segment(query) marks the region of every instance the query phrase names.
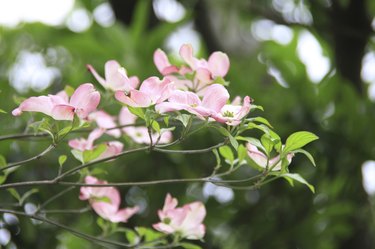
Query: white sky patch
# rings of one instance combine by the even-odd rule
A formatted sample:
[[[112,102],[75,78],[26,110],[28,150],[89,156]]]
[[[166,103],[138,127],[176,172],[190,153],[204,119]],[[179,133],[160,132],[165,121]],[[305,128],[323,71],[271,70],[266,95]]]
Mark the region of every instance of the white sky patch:
[[[232,189],[220,186],[215,185],[212,183],[208,182],[204,184],[203,189],[203,195],[206,199],[210,197],[211,196],[215,198],[219,203],[227,203],[233,200],[234,198],[234,193]]]
[[[195,54],[200,48],[200,38],[198,34],[193,28],[193,24],[189,22],[189,24],[183,26],[179,28],[169,36],[166,40],[166,47],[170,52],[175,54],[176,56],[179,52],[180,47],[184,44],[189,43],[193,46]]]
[[[288,84],[282,76],[281,72],[276,68],[272,66],[269,66],[267,70],[268,74],[272,76],[276,79],[277,83],[285,88],[288,88],[289,86]]]
[[[311,81],[315,83],[319,83],[322,79],[328,72],[330,67],[330,62],[328,58],[324,56],[322,48],[317,40],[311,33],[307,31],[302,31],[299,36],[297,51],[299,57],[301,61],[305,64],[308,75]]]
[[[178,2],[175,0],[154,0],[153,3],[153,8],[157,17],[162,20],[164,20],[168,22],[177,22],[181,20],[185,15],[186,11],[182,4]]]
[[[369,52],[368,54],[367,52],[362,61],[362,67],[361,76],[363,80],[369,83],[375,83],[375,52]]]
[[[289,22],[295,22],[305,24],[312,24],[313,20],[312,16],[310,12],[305,5],[303,0],[298,1],[292,0],[273,0],[272,2],[274,9],[282,14],[285,20]]]
[[[269,20],[265,19],[261,19],[261,20],[256,21],[252,24],[251,29],[253,35],[257,40],[264,41],[272,40],[282,45],[286,45],[290,43],[292,41],[293,37],[293,30],[286,26],[282,25],[275,24],[275,23]]]
[[[362,166],[362,170],[363,186],[368,195],[375,195],[375,161],[366,161]]]
[[[90,28],[90,27],[92,23],[92,19],[91,14],[85,9],[82,8],[74,10],[68,18],[66,24],[67,26],[71,31],[79,33],[79,32],[83,32]]]
[[[15,27],[22,22],[41,22],[48,25],[60,25],[64,23],[64,21],[74,6],[74,0],[0,0],[0,25],[11,27]]]
[[[26,51],[21,51],[18,56],[16,62],[10,70],[9,75],[9,79],[10,83],[18,92],[22,93],[26,93],[29,89],[33,89],[35,91],[41,91],[45,89],[53,83],[56,79],[60,77],[60,72],[58,68],[54,67],[47,67],[44,57],[41,53],[37,53]]]
[[[104,27],[108,27],[112,26],[115,22],[115,16],[113,11],[109,3],[104,3],[99,5],[94,9],[93,14],[95,21],[100,25]]]

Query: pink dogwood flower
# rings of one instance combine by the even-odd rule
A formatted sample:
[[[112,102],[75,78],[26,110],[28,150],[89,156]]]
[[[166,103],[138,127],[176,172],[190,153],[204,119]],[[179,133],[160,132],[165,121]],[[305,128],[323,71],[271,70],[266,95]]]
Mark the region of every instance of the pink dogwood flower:
[[[68,145],[72,148],[82,152],[95,149],[96,146],[94,144],[95,140],[101,137],[105,131],[105,129],[94,129],[89,135],[87,139],[81,138],[69,140]],[[96,160],[109,157],[116,155],[117,155],[122,152],[123,148],[123,144],[121,142],[115,141],[105,142],[106,148],[96,159],[95,157]]]
[[[263,152],[259,151],[257,147],[250,143],[246,144],[248,156],[260,167],[265,169],[267,166],[267,160],[268,162],[268,169],[272,169],[272,171],[280,171],[281,169],[282,163],[280,159],[280,155],[278,155],[268,160],[268,158]],[[294,155],[293,153],[288,153],[286,157],[288,164],[290,164]]]
[[[236,126],[240,124],[242,119],[250,112],[251,106],[251,100],[249,96],[246,96],[243,101],[243,105],[242,106],[238,103],[238,99],[236,99],[229,105],[224,105],[218,114],[212,117],[217,121],[222,123],[226,123],[227,125]]]
[[[152,225],[158,231],[168,234],[178,234],[182,238],[191,239],[193,240],[202,239],[205,233],[205,225],[202,223],[204,219],[206,214],[206,210],[204,204],[201,202],[195,202],[187,204],[182,207],[177,208],[178,202],[176,198],[174,198],[169,194],[167,194],[164,205],[163,209],[158,211],[158,215],[161,221],[161,222]]]
[[[117,100],[127,105],[134,107],[148,107],[152,105],[160,103],[166,100],[171,94],[174,89],[173,82],[166,78],[162,80],[156,77],[150,77],[141,83],[140,90],[130,90],[129,94],[123,91],[116,91],[115,96]]]
[[[151,144],[150,137],[147,127],[141,126],[135,127],[137,126],[128,126],[123,128],[122,129],[126,135],[127,134],[134,142],[135,142],[139,144]],[[123,107],[120,112],[119,117],[119,121],[120,125],[130,125],[135,124],[137,117],[128,110],[128,108],[124,107]],[[151,133],[152,142],[154,143],[163,144],[170,143],[172,140],[172,132],[170,131],[165,131],[160,134],[156,133]]]
[[[87,67],[92,74],[104,88],[109,90],[116,91],[120,90],[128,92],[133,89],[134,89],[139,85],[139,81],[138,77],[134,76],[129,78],[126,71],[116,60],[110,60],[105,63],[105,79],[101,77],[91,65],[87,65]]]
[[[205,88],[209,85],[213,83],[215,78],[220,77],[224,77],[228,72],[230,64],[228,56],[224,53],[220,52],[216,52],[212,53],[207,61],[203,59],[197,59],[193,54],[193,47],[189,44],[185,44],[181,46],[179,53],[181,57],[186,63],[189,66],[181,66],[180,68],[170,63],[166,54],[161,49],[157,49],[154,53],[154,62],[160,73],[174,82],[177,88],[183,90],[191,90],[195,92],[200,96],[204,95]],[[189,74],[194,77],[191,79],[187,79],[186,74]]]
[[[96,111],[89,114],[88,119],[91,121],[95,121],[99,128],[105,129],[107,134],[108,134],[116,138],[119,138],[121,135],[121,130],[119,129],[112,129],[117,126],[116,122],[115,121],[115,117],[112,116],[105,112],[106,111],[98,110],[100,111]]]
[[[217,116],[226,103],[229,98],[229,94],[225,87],[219,84],[213,84],[208,87],[201,101],[198,95],[192,92],[187,91],[175,90],[172,95],[168,98],[168,102],[164,102],[159,104],[155,106],[156,111],[162,113],[183,110],[187,111],[197,116],[202,119],[206,117],[213,117]]]
[[[115,223],[122,222],[126,222],[132,216],[139,211],[139,207],[137,206],[131,208],[127,208],[119,209],[121,200],[119,191],[116,188],[103,186],[104,187],[81,187],[79,199],[82,200],[88,200],[91,206],[98,215],[105,219]],[[106,185],[107,182],[98,179],[92,176],[85,176],[85,184],[91,184]]]
[[[52,95],[35,97],[31,97],[23,101],[18,108],[14,109],[11,113],[15,116],[21,115],[23,111],[32,112],[40,112],[52,117],[53,119],[58,120],[73,120],[74,114],[75,114],[82,119],[86,119],[88,115],[96,109],[100,101],[100,96],[99,92],[95,90],[94,86],[90,83],[86,83],[79,86],[74,92],[70,99],[70,100],[65,92],[61,92],[56,95]]]

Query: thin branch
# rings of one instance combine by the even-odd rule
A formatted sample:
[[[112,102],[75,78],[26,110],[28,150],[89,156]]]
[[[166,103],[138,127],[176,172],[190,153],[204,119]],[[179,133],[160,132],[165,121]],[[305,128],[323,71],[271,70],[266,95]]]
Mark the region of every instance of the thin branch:
[[[41,221],[55,226],[63,229],[81,238],[94,242],[104,243],[106,244],[118,246],[126,248],[131,248],[135,246],[128,244],[110,240],[100,238],[96,236],[92,236],[81,232],[59,223],[48,218],[37,215],[27,214],[23,212],[11,210],[4,209],[0,209],[1,214],[2,213],[9,213],[26,217]]]
[[[204,153],[209,152],[214,149],[217,148],[218,148],[226,144],[226,142],[222,142],[218,144],[207,148],[202,149],[190,150],[173,150],[158,148],[154,148],[154,151],[156,151],[164,153],[174,153],[187,154],[191,154]]]
[[[40,159],[42,157],[48,153],[55,148],[56,148],[56,145],[51,144],[43,151],[37,155],[27,159],[20,161],[8,164],[0,169],[0,172],[20,165],[23,164],[36,160]]]
[[[75,188],[75,186],[71,186],[73,187],[70,187],[66,189],[65,189],[59,193],[55,195],[48,199],[39,206],[37,212],[36,210],[36,214],[39,210],[41,210],[50,203],[57,199],[66,193],[69,192]]]

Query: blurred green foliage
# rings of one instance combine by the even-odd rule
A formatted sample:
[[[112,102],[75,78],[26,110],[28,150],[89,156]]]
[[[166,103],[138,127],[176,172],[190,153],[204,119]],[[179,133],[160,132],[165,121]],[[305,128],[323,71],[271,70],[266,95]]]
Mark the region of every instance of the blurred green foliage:
[[[308,147],[316,159],[317,168],[311,167],[305,157],[296,157],[291,166],[315,185],[316,195],[299,185],[291,189],[285,181],[278,181],[254,191],[235,191],[232,202],[222,204],[212,197],[206,199],[208,213],[205,223],[208,229],[203,248],[243,249],[252,248],[307,249],[374,248],[374,203],[362,188],[361,164],[375,158],[375,104],[368,99],[367,95],[359,93],[354,85],[337,72],[334,62],[335,48],[325,33],[313,25],[327,25],[326,16],[319,12],[320,8],[330,8],[322,4],[311,4],[307,1],[306,6],[316,21],[309,29],[316,37],[332,64],[330,72],[318,83],[312,83],[306,72],[306,68],[297,55],[298,34],[309,27],[289,24],[294,33],[292,41],[284,46],[274,41],[252,41],[257,44],[250,54],[228,53],[232,64],[227,80],[231,82],[231,95],[249,95],[266,110],[264,115],[273,125],[285,141],[286,136],[297,130],[308,130],[320,136],[319,141]],[[67,84],[75,87],[84,82],[96,82],[85,68],[85,64],[91,64],[102,73],[105,61],[115,59],[125,66],[129,75],[136,75],[143,79],[149,75],[159,75],[152,61],[153,50],[164,46],[166,38],[179,27],[195,18],[194,3],[185,3],[188,10],[186,17],[177,23],[158,22],[151,30],[148,26],[149,11],[152,6],[149,1],[138,1],[130,26],[118,22],[106,29],[94,22],[90,29],[81,33],[75,33],[64,27],[51,27],[38,23],[23,24],[13,29],[0,27],[0,106],[7,114],[0,113],[1,135],[24,132],[27,124],[33,121],[28,114],[16,119],[10,115],[12,109],[16,107],[15,98],[58,92]],[[109,165],[104,163],[96,167],[108,170],[109,174],[104,177],[110,181],[141,181],[155,179],[200,177],[209,174],[215,162],[214,155],[168,155],[152,152],[130,155]],[[166,193],[170,192],[179,197],[182,203],[203,198],[201,184],[178,184],[153,187],[120,188],[129,206],[142,200],[146,204],[144,213],[131,219],[126,226],[148,226],[157,221],[156,210],[161,207]],[[17,93],[10,83],[9,72],[22,51],[41,53],[45,58],[47,66],[57,67],[61,73],[55,82],[43,92],[28,91],[24,94]],[[47,224],[32,224],[29,220],[20,218],[19,228],[11,227],[12,239],[18,248],[96,248],[88,242]],[[58,157],[69,149],[63,144],[54,152],[12,174],[10,181],[54,178],[58,169]],[[42,138],[33,140],[1,141],[0,152],[10,163],[35,155],[48,146],[48,139]],[[89,212],[81,215],[54,215],[56,219],[76,229],[91,233],[99,233],[95,215]],[[273,1],[255,1],[256,10],[244,8],[241,1],[231,1],[240,18],[240,24],[250,24],[259,18],[259,9],[269,11]],[[50,208],[67,209],[80,208],[84,205],[78,198],[78,188],[61,197],[58,202],[50,204]],[[217,142],[214,132],[198,133],[183,143],[184,148],[205,147]],[[65,188],[60,186],[44,187],[36,194],[31,196],[28,201],[37,204]],[[268,73],[269,65],[276,67],[289,87],[283,87]],[[13,202],[12,196],[5,191],[0,191],[1,204]],[[94,9],[98,1],[76,1],[90,10]],[[201,56],[207,56],[210,44],[203,38]],[[70,154],[63,167],[71,167],[77,163]],[[373,1],[368,1],[370,15],[374,16],[375,10]],[[374,38],[368,42],[368,51],[374,51]],[[229,5],[228,1],[220,1],[223,10]],[[332,1],[344,5],[352,1]],[[117,235],[120,241],[124,235]],[[27,191],[21,188],[21,194]]]

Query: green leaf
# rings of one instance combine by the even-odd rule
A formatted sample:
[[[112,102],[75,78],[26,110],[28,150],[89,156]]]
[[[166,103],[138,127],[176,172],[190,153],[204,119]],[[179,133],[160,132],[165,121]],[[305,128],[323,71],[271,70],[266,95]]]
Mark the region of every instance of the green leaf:
[[[60,155],[58,159],[58,161],[61,168],[67,159],[67,156],[65,155]]]
[[[232,163],[233,165],[234,157],[232,150],[229,146],[225,145],[219,148],[219,152],[221,155],[223,157],[229,161],[231,165]]]
[[[0,113],[2,113],[6,114],[7,112],[2,109],[0,109]]]
[[[144,227],[136,227],[135,229],[138,233],[140,236],[144,238],[145,242],[152,241],[153,241],[160,238],[164,236],[163,234],[152,229]]]
[[[191,243],[183,242],[184,243],[180,243],[180,246],[184,248],[185,249],[203,249],[199,246]]]
[[[269,121],[268,120],[262,117],[254,117],[256,118],[252,118],[246,119],[252,122],[258,122],[266,125],[272,128],[274,127],[269,123]]]
[[[6,181],[7,177],[7,175],[0,175],[0,186],[2,184]]]
[[[83,152],[83,159],[84,163],[94,160],[100,156],[107,148],[107,145],[104,143],[97,146],[92,150],[87,150]]]
[[[19,203],[21,199],[21,197],[15,188],[10,188],[6,190],[9,192]]]
[[[158,133],[160,133],[160,129],[161,131],[159,123],[157,121],[153,120],[151,124],[151,125],[153,129],[154,130]]]
[[[179,120],[183,125],[185,127],[187,126],[190,119],[191,115],[185,114],[178,113],[180,114],[176,116],[178,117],[175,117],[175,119]]]
[[[318,137],[314,134],[310,132],[304,131],[300,131],[292,134],[287,138],[284,150],[283,149],[283,153],[287,153],[294,150],[298,149],[313,141],[318,139]]]
[[[126,229],[125,232],[126,239],[127,239],[130,244],[137,244],[140,240],[140,239],[136,232],[130,229]]]
[[[297,181],[305,185],[314,193],[315,193],[315,189],[313,185],[309,184],[303,177],[296,173],[284,173],[286,174],[282,174],[279,176],[285,178],[293,187],[293,180]]]
[[[241,164],[242,161],[246,158],[247,154],[247,149],[241,144],[240,144],[237,151],[239,163]]]
[[[267,155],[268,156],[269,156],[271,151],[272,151],[274,144],[274,142],[273,142],[268,134],[263,134],[261,138],[261,142],[264,148]]]
[[[169,122],[170,116],[165,116],[163,119],[166,126],[168,127],[169,126]]]
[[[237,150],[238,149],[238,145],[239,145],[236,139],[229,133],[228,137],[230,141],[231,144],[234,148],[235,149]]]
[[[303,149],[300,149],[292,151],[295,153],[301,153],[305,155],[310,161],[313,165],[315,168],[316,166],[315,161],[312,155],[307,151]]]
[[[0,155],[0,168],[1,168],[7,165],[7,163],[5,157],[2,155]]]
[[[72,155],[83,164],[84,163],[83,156],[83,152],[75,149],[71,150]]]
[[[128,110],[133,114],[142,119],[145,120],[145,115],[142,108],[139,108],[128,106]]]

